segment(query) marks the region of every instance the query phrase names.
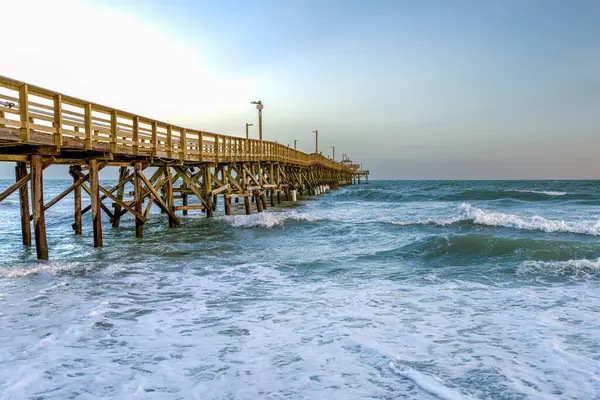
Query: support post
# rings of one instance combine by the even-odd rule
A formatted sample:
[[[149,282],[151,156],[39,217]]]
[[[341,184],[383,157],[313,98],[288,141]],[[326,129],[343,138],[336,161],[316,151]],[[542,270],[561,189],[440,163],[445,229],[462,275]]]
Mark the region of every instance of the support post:
[[[74,190],[74,223],[72,226],[74,230],[76,235],[82,235],[82,218],[81,195],[81,186],[77,186]],[[81,166],[77,165],[73,165],[73,169],[79,172],[79,174],[72,174],[74,183],[78,181],[81,173]]]
[[[115,207],[114,218],[112,222],[112,228],[118,228],[120,224],[121,208],[120,204],[115,203]],[[126,179],[128,169],[124,166],[120,167],[119,178],[119,183]],[[117,198],[121,201],[123,200],[124,194],[125,185],[124,184],[119,187],[117,191]]]
[[[246,216],[251,214],[250,201],[249,194],[247,188],[248,184],[248,180],[246,170],[242,165],[242,178],[243,188],[246,195],[244,198],[244,203]]]
[[[134,195],[135,209],[139,214],[143,213],[142,184],[140,174],[142,171],[142,162],[136,161],[134,165],[134,174],[135,172],[134,181]],[[143,237],[143,221],[136,216],[135,222],[136,230],[136,237],[141,238]]]
[[[31,246],[31,233],[30,214],[29,203],[28,188],[26,184],[19,187],[19,195],[20,207],[21,221],[22,237],[23,245],[29,247]],[[23,178],[27,176],[27,167],[25,162],[17,162],[16,169],[16,180],[18,181]]]
[[[165,203],[168,208],[173,214],[175,211],[174,207],[173,190],[173,184],[172,180],[169,165],[164,167],[167,179],[166,186],[166,199]],[[178,222],[172,218],[172,216],[168,213],[169,224],[169,228],[173,228],[178,226]]]
[[[102,239],[101,213],[100,206],[99,180],[98,171],[98,162],[96,159],[88,160],[89,171],[89,175],[91,204],[92,220],[94,243],[94,247],[99,248],[103,246]]]
[[[188,206],[188,195],[183,191],[187,190],[187,185],[184,181],[184,183],[182,183],[181,188],[182,205],[184,206]],[[186,209],[183,210],[183,214],[184,216],[188,215],[188,210]]]
[[[263,203],[261,199],[261,196],[260,191],[256,191],[255,194],[255,199],[257,210],[258,213],[263,212]]]
[[[28,86],[25,84],[19,87],[19,109],[21,126],[20,131],[20,135],[21,141],[26,142],[30,142],[30,122],[28,104]]]
[[[48,260],[48,250],[46,234],[45,219],[45,214],[43,196],[43,168],[41,155],[30,155],[31,173],[32,201],[33,218],[35,236],[37,259]]]
[[[267,209],[267,205],[266,196],[264,192],[262,191],[259,192],[260,201],[262,201],[262,206],[264,211],[265,210]]]
[[[205,168],[204,175],[204,190],[207,204],[206,213],[207,218],[213,217],[213,202],[211,194],[212,179],[211,172],[209,164],[204,167]]]
[[[225,212],[226,215],[231,215],[231,200],[228,196],[231,192],[231,190],[227,190],[223,195],[224,204]],[[224,184],[228,184],[228,175],[226,169],[226,168],[229,169],[229,166],[223,166],[221,172],[222,170],[222,180]]]

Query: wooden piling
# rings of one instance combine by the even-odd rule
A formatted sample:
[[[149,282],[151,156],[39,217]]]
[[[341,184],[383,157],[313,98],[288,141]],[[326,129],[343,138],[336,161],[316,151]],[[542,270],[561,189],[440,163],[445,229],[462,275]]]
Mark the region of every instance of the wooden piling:
[[[263,212],[263,203],[261,199],[260,193],[261,192],[257,191],[255,193],[255,203],[256,201],[257,212]]]
[[[204,169],[204,191],[205,193],[207,206],[206,211],[207,218],[213,217],[213,203],[211,194],[212,182],[212,176],[209,164]]]
[[[244,200],[245,211],[246,215],[250,215],[251,214],[250,201],[250,194],[248,191],[248,179],[246,169],[244,164],[242,167],[242,182],[243,190],[245,195]]]
[[[120,226],[121,208],[120,204],[117,202],[115,206],[114,218],[112,222],[112,227],[117,228]],[[125,180],[127,176],[128,168],[124,166],[121,166],[119,172],[119,183],[121,183]],[[119,187],[117,191],[117,198],[121,201],[123,201],[125,186],[124,184]]]
[[[77,186],[73,191],[74,195],[74,222],[72,226],[73,230],[76,235],[82,235],[82,217],[81,194],[81,186]],[[81,165],[75,165],[71,167],[80,174],[75,173],[71,174],[73,178],[74,183],[80,179],[81,169]]]
[[[172,179],[170,173],[170,168],[167,166],[165,169],[167,180],[165,187],[166,196],[165,203],[170,211],[174,214],[175,209],[174,205],[173,192],[173,184]],[[173,218],[171,214],[167,214],[169,215],[169,228],[173,228],[178,226],[178,222]]]
[[[188,206],[188,197],[187,193],[185,193],[186,188],[187,190],[187,185],[186,183],[182,183],[181,187],[182,191],[181,193],[183,194],[181,195],[182,201],[182,205],[184,206]],[[183,214],[184,216],[188,215],[188,210],[186,209],[183,210]]]
[[[43,260],[48,260],[48,250],[46,233],[44,204],[43,197],[43,175],[42,156],[34,154],[30,156],[31,174],[32,204],[33,218],[36,247],[37,258]]]
[[[231,215],[231,200],[228,196],[231,192],[232,191],[228,189],[223,195],[223,201],[224,205],[225,213],[227,216]],[[222,181],[226,186],[228,183],[228,177],[227,173],[225,169],[230,167],[223,166],[221,172],[222,170]]]
[[[19,188],[19,197],[21,221],[22,239],[23,245],[29,247],[31,246],[31,231],[30,214],[29,201],[28,188],[26,183]],[[21,179],[27,177],[27,167],[25,162],[17,162],[15,171],[16,175],[16,179],[17,183]]]
[[[98,161],[95,159],[88,160],[91,204],[92,220],[93,233],[94,247],[99,248],[103,246],[102,234],[100,201],[99,180]]]
[[[135,209],[139,214],[143,213],[142,183],[140,175],[142,171],[142,163],[137,160],[134,164],[134,197]],[[136,216],[135,222],[136,232],[136,237],[141,238],[143,237],[143,221]]]

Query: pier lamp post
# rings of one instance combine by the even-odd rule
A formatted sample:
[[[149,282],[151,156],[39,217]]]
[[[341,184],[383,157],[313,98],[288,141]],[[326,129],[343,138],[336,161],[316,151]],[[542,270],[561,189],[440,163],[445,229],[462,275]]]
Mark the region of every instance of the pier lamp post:
[[[333,150],[333,161],[335,161],[335,146],[331,146],[331,147]]]
[[[315,152],[317,154],[319,153],[318,148],[318,129],[314,130],[316,131],[311,131],[316,134],[315,141],[316,139],[315,145],[316,143]]]
[[[246,139],[249,139],[249,129],[247,129],[251,126],[253,126],[253,124],[247,123],[245,124],[246,128]]]
[[[294,150],[298,149],[297,148],[297,142],[298,142],[300,141],[295,139],[294,142]]]
[[[255,104],[258,111],[259,132],[260,150],[261,159],[262,159],[263,151],[263,145],[262,140],[263,142],[262,133],[262,111],[264,107],[262,102],[263,101],[260,100],[256,101],[252,101],[251,104]]]

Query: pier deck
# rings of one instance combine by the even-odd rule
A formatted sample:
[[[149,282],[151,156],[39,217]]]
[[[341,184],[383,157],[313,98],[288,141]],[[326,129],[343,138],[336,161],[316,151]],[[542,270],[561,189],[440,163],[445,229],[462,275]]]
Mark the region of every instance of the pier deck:
[[[74,200],[74,234],[82,234],[82,216],[91,212],[95,247],[102,247],[101,213],[108,215],[112,226],[118,227],[122,216],[128,212],[135,217],[136,236],[142,237],[144,224],[152,205],[157,205],[166,216],[170,227],[178,227],[180,215],[187,215],[188,211],[199,210],[211,217],[216,208],[217,196],[222,195],[226,215],[231,214],[231,200],[244,199],[246,215],[251,213],[251,198],[258,213],[267,208],[267,197],[272,206],[283,201],[295,201],[297,193],[320,194],[330,187],[352,184],[353,178],[361,174],[353,165],[335,162],[315,153],[307,154],[274,142],[231,136],[191,129],[90,102],[5,77],[0,76],[0,162],[16,162],[16,183],[0,194],[0,202],[18,190],[19,196],[23,245],[32,246],[31,225],[32,220],[38,259],[48,259],[45,220],[45,211],[72,192]],[[46,203],[43,188],[43,170],[52,164],[67,164],[74,183],[55,198]],[[98,173],[102,168],[119,167],[119,181],[113,188],[105,188],[99,184]],[[81,209],[81,189],[90,196],[91,205]],[[125,185],[133,185],[133,200],[125,200]],[[200,204],[188,204],[188,196],[198,197]],[[157,167],[152,174],[145,172],[148,167]],[[31,210],[29,200],[28,182],[31,188]],[[111,202],[111,207],[104,204],[105,199]]]

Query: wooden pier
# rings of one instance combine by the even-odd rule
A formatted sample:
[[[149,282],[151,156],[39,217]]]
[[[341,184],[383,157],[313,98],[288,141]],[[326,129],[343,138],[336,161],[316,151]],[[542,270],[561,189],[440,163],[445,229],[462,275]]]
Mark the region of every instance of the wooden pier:
[[[18,192],[23,245],[32,246],[31,227],[32,221],[38,259],[48,259],[48,247],[46,237],[45,211],[72,192],[74,200],[72,228],[75,235],[82,235],[82,217],[91,213],[94,247],[102,247],[102,232],[101,213],[108,215],[112,227],[119,227],[121,217],[128,213],[134,216],[136,237],[142,237],[144,225],[153,203],[160,208],[170,227],[175,228],[189,211],[202,211],[210,218],[216,209],[218,195],[222,197],[226,216],[231,214],[231,202],[243,199],[245,213],[260,212],[283,201],[295,201],[299,194],[313,195],[323,193],[326,189],[351,184],[358,173],[352,164],[334,162],[316,153],[307,154],[273,142],[224,135],[192,129],[148,118],[76,98],[22,82],[0,76],[0,162],[16,162],[15,183],[0,194],[0,203],[14,192]],[[68,165],[74,183],[49,202],[44,199],[43,180],[44,169],[54,164]],[[99,181],[99,170],[112,167],[119,167],[119,176],[116,186],[104,188]],[[91,199],[89,206],[82,208],[82,188]],[[126,200],[125,186],[133,184],[133,199]],[[197,197],[198,204],[189,204],[189,196]]]

